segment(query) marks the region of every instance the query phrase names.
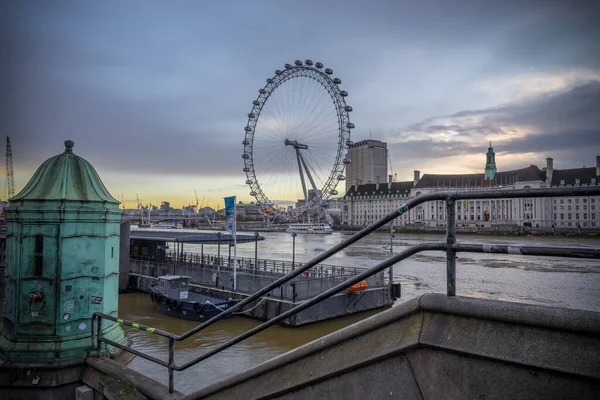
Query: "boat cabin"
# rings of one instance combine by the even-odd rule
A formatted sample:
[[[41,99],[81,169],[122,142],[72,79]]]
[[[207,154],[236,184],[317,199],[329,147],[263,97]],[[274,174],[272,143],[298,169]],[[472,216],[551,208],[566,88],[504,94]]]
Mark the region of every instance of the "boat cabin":
[[[190,276],[165,275],[167,276],[159,276],[155,285],[161,293],[168,297],[172,299],[184,300],[188,300],[189,282]]]

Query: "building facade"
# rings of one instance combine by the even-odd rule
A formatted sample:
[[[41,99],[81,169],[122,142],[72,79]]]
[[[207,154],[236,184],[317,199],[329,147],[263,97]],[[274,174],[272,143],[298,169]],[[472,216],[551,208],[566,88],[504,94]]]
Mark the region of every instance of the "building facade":
[[[346,166],[346,192],[354,185],[384,183],[388,174],[388,154],[387,143],[371,139],[357,142],[349,146],[348,153],[348,157],[351,163]]]
[[[413,181],[401,182],[392,182],[390,178],[387,184],[362,184],[350,186],[343,199],[342,214],[342,225],[364,226],[376,221],[409,200],[420,195],[447,190],[495,190],[583,186],[598,185],[600,180],[600,156],[596,157],[596,167],[559,170],[553,169],[553,159],[548,157],[546,166],[542,169],[534,165],[516,170],[497,172],[494,152],[491,144],[487,154],[484,173],[476,174],[424,174],[421,178],[420,171],[415,171]],[[528,226],[534,228],[567,228],[600,229],[600,196],[580,197],[464,200],[456,202],[456,218],[457,226],[463,228],[487,228],[505,226]],[[436,227],[445,227],[447,223],[445,202],[441,201],[422,203],[394,221],[396,225]]]

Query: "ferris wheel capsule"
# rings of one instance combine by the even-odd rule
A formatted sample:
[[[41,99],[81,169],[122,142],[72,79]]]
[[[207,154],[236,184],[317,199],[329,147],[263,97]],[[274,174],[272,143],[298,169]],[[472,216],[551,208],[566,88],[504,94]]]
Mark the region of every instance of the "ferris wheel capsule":
[[[272,78],[268,78],[267,77],[266,82],[270,84],[270,82],[271,84],[273,80],[272,79]]]
[[[351,146],[353,145],[353,141],[349,140],[346,141],[346,146]]]
[[[306,61],[305,59],[305,63],[307,66],[311,66],[313,65],[313,61],[309,59],[307,59]]]
[[[338,191],[336,190],[332,190],[331,189],[330,194],[334,196],[337,195],[338,195]]]
[[[258,100],[254,100],[252,103],[253,105],[258,106],[261,104]]]
[[[276,70],[275,73],[277,75],[281,75],[282,71],[280,70]]]
[[[245,140],[241,143],[245,146],[246,146],[250,145],[250,141],[246,140]]]
[[[347,165],[347,164],[351,164],[351,160],[349,158],[345,158],[343,161],[343,163]]]
[[[248,179],[247,181],[246,179],[246,184],[250,185],[251,183],[252,185],[253,181]]]
[[[251,132],[252,130],[253,129],[249,126],[247,126],[243,129],[247,132]]]
[[[340,96],[344,97],[348,96],[348,92],[344,90],[341,90],[340,92]]]
[[[354,129],[355,127],[355,125],[353,123],[349,122],[346,125],[346,127],[350,129]]]
[[[285,68],[288,69],[292,68],[293,66],[291,64],[287,63],[286,65],[285,63]]]
[[[338,175],[338,180],[342,181],[346,179],[344,175]]]
[[[250,195],[250,196],[254,197],[258,194],[257,193],[253,191],[249,193]]]
[[[331,75],[333,74],[333,70],[329,68],[326,68],[324,71],[326,74]]]
[[[250,172],[250,168],[248,167],[244,167],[243,170],[243,172]]]
[[[351,106],[347,105],[344,108],[344,110],[348,112],[352,112],[353,110]]]
[[[249,154],[245,153],[242,155],[243,160],[244,159],[248,159],[250,158]]]
[[[302,61],[298,60],[296,60],[295,63],[296,66],[301,66],[303,65]]]
[[[320,62],[318,62],[315,64],[316,68],[321,69],[325,66]]]
[[[264,88],[260,88],[262,89],[259,89],[259,93],[262,94],[266,94],[267,92]]]
[[[338,85],[342,83],[341,79],[337,78],[335,78],[334,77],[333,82]]]
[[[248,116],[248,118],[253,119],[257,116],[253,113],[249,113]]]

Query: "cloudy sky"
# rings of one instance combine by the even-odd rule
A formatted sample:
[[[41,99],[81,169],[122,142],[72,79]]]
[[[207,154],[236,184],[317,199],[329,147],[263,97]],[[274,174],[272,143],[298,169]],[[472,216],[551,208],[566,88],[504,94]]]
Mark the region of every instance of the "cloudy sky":
[[[0,2],[0,133],[11,136],[17,191],[23,187],[41,162],[64,149],[63,140],[73,139],[76,153],[91,161],[115,198],[122,194],[132,207],[137,193],[145,204],[169,200],[176,206],[194,202],[194,192],[215,208],[226,195],[237,195],[240,200],[250,200],[243,171],[242,142],[250,104],[273,71],[294,60],[310,58],[332,68],[349,94],[346,102],[352,106],[353,141],[371,137],[389,142],[393,168],[400,180],[410,180],[414,169],[427,173],[462,173],[483,171],[488,141],[493,141],[500,171],[535,164],[543,166],[547,156],[555,158],[555,168],[592,166],[600,149],[600,8],[596,1],[362,0],[188,1],[13,1]]]

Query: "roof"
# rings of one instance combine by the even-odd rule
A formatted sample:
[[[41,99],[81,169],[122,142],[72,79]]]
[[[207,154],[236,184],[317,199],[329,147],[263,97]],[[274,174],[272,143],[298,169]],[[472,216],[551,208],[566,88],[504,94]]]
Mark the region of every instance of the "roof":
[[[164,276],[158,276],[157,279],[161,279],[169,281],[173,280],[186,279],[190,279],[190,277],[189,276],[173,275],[166,275]]]
[[[347,192],[345,196],[366,195],[371,195],[377,192],[376,194],[386,195],[393,194],[405,194],[411,190],[413,186],[413,181],[407,181],[405,182],[393,182],[390,187],[388,183],[383,183],[379,184],[379,188],[377,188],[378,185],[374,183],[359,185],[358,188],[353,184]]]
[[[592,177],[596,180],[596,184],[598,184],[598,177],[596,174],[596,167],[590,167],[586,168],[580,168],[560,170],[554,170],[552,175],[552,179],[551,186],[560,186],[562,180],[564,185],[579,185],[575,180],[579,179],[579,184],[591,184]]]
[[[10,199],[11,201],[22,200],[62,200],[111,203],[118,204],[120,203],[111,196],[93,167],[89,162],[73,153],[73,142],[68,139],[65,143],[65,151],[61,154],[54,156],[42,163],[24,189],[15,196]]]
[[[146,230],[136,230],[130,230],[130,239],[169,242],[207,244],[220,244],[225,245],[233,242],[233,236],[222,232],[219,238],[219,233],[191,232],[172,230],[168,231]],[[254,242],[256,239],[255,235],[246,235],[236,234],[236,243],[243,243]],[[264,237],[258,235],[258,240],[264,240]]]
[[[545,181],[546,175],[545,171],[541,170],[535,164],[528,167],[516,170],[497,172],[492,182],[484,180],[484,173],[470,174],[424,174],[415,186],[415,189],[423,188],[438,187],[458,188],[465,187],[477,187],[515,184],[513,183],[518,182]]]

